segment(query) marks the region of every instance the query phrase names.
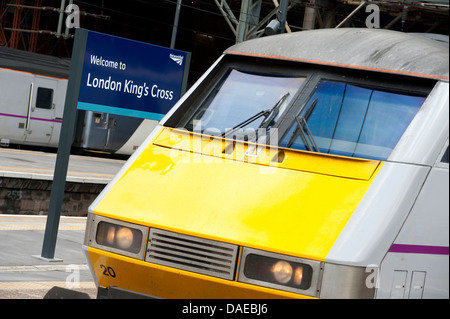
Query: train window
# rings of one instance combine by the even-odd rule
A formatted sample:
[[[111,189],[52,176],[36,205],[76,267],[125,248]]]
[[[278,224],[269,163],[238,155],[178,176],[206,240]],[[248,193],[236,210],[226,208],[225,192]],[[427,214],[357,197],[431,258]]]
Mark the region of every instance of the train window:
[[[271,129],[286,109],[288,105],[306,79],[302,77],[289,77],[255,74],[238,71],[233,69],[228,71],[222,78],[200,107],[189,121],[185,128],[189,130],[206,134],[246,140],[252,140],[260,129]]]
[[[443,155],[442,159],[441,160],[442,163],[449,163],[449,146],[447,146],[447,148]]]
[[[280,142],[280,146],[285,147],[304,150],[318,151],[331,154],[346,156],[385,160],[390,154],[425,99],[425,97],[414,96],[366,88],[339,82],[327,81],[321,81],[314,93],[303,108]]]
[[[53,89],[48,88],[38,87],[37,92],[36,102],[36,106],[37,108],[46,109],[52,109],[53,103],[53,93],[54,93]]]

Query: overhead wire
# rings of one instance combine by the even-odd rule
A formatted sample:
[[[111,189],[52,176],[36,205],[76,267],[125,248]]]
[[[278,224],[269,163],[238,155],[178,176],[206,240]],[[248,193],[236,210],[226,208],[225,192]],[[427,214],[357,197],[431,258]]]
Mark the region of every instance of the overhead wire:
[[[85,5],[104,10],[119,15],[126,16],[130,18],[137,19],[165,26],[171,28],[173,27],[173,23],[147,17],[141,16],[131,13],[123,11],[116,10],[109,7],[104,7],[83,1],[74,1],[76,2]],[[193,32],[199,32],[203,34],[230,41],[235,41],[235,39],[222,36],[216,34],[212,34],[202,30],[202,31],[178,25],[178,29]],[[191,9],[204,12],[209,14],[213,14],[221,17],[223,16],[219,13],[198,8],[184,4],[181,6]],[[163,2],[172,4],[176,5],[176,1],[164,0]],[[129,25],[122,22],[117,22],[111,20],[111,22],[116,23],[124,25]]]
[[[187,4],[182,2],[180,6],[185,7],[199,11],[218,16],[222,17],[227,13],[215,12],[211,11],[197,7],[188,3]],[[240,20],[241,17],[243,12],[242,12],[240,8],[239,10],[234,10],[233,15],[234,13],[234,17],[231,17],[231,16],[227,14],[227,18],[235,20],[239,23],[243,21],[244,20]],[[274,5],[274,2],[271,0],[260,0],[262,1],[262,5],[266,5],[270,7]],[[247,12],[246,15],[248,17],[260,19],[260,15],[255,15],[251,13]],[[206,4],[207,2],[199,0],[194,0],[196,1],[191,1],[191,3],[198,4]],[[177,4],[177,0],[164,0],[165,2],[170,3],[175,5]],[[302,28],[301,26],[290,25],[290,27],[299,30],[303,29]],[[213,4],[213,7],[217,8],[217,6]],[[207,3],[210,4],[210,2]],[[236,39],[231,39],[234,40]]]
[[[210,1],[193,0],[195,1],[181,1],[181,7],[187,9],[193,10],[222,18],[223,18],[223,14],[219,11],[217,6]],[[94,7],[113,12],[119,15],[125,15],[131,18],[134,18],[159,24],[169,27],[173,27],[173,24],[171,23],[146,17],[140,16],[130,13],[122,11],[116,10],[102,6],[97,5],[83,1],[75,1],[77,2],[86,5]],[[197,30],[179,25],[178,28],[182,30],[193,32],[199,32],[203,34],[230,41],[235,41],[235,38],[230,38],[215,34],[204,31]],[[232,10],[235,15],[234,18],[238,20],[238,23],[241,22],[240,17],[243,15],[240,7],[239,10]],[[177,4],[177,0],[163,0],[162,2],[174,5],[174,8]],[[265,4],[269,6],[273,5],[273,1],[266,1],[262,0],[264,5]],[[259,15],[252,15],[251,13],[247,13],[247,17],[259,18]],[[204,9],[209,6],[212,9]],[[214,7],[218,11],[212,11]],[[203,7],[196,6],[196,4],[203,6]]]

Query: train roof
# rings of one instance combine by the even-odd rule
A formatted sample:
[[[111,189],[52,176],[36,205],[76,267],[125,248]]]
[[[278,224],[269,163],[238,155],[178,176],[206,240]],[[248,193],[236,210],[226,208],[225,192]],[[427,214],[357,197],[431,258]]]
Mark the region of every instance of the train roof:
[[[340,67],[408,75],[429,78],[449,80],[449,58],[448,43],[425,37],[390,30],[376,29],[343,28],[341,29],[321,29],[296,32],[270,36],[246,41],[235,45],[226,50],[225,53],[295,61]]]
[[[5,68],[37,74],[67,79],[69,75],[70,61],[69,59],[63,59],[52,56],[29,52],[0,46],[0,68]]]

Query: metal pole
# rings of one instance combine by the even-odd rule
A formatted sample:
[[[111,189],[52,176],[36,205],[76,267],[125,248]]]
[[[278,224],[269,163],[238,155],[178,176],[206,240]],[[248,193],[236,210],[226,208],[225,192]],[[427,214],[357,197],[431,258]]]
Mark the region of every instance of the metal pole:
[[[249,0],[242,0],[241,7],[241,9],[239,21],[237,28],[236,43],[238,43],[243,42],[245,38],[248,21]]]
[[[313,5],[312,5],[308,4],[305,6],[305,10],[303,24],[303,30],[310,30],[314,29],[315,25],[315,18],[316,10],[313,3]]]
[[[20,29],[22,16],[22,8],[19,6],[14,10],[13,27],[13,29],[17,30]],[[11,35],[10,42],[10,48],[16,49],[18,48],[19,40],[19,35],[20,35],[19,31],[13,31]],[[23,0],[17,0],[17,5],[22,5],[23,4]]]
[[[65,13],[65,0],[61,0],[61,5],[59,13],[59,17],[57,31],[56,37],[59,38],[61,35],[62,26],[64,11]]]
[[[29,42],[29,46],[28,51],[32,52],[36,52],[38,33],[31,33]],[[32,30],[37,30],[39,29],[39,25],[41,13],[41,10],[34,10],[33,15],[32,26]],[[42,4],[42,0],[36,0],[36,6],[40,7]]]
[[[284,33],[286,28],[287,13],[289,5],[289,0],[281,0],[280,4],[277,7],[276,15],[276,19],[272,20],[267,26],[265,30],[266,35],[271,35],[275,34]],[[278,2],[277,0],[273,0],[274,4],[277,6]]]
[[[174,49],[176,40],[178,25],[180,13],[181,5],[182,0],[177,0],[176,10],[175,15],[173,28],[171,41],[170,48]]]
[[[366,1],[362,1],[358,7],[354,10],[343,20],[334,28],[338,28],[340,27],[347,21],[355,14],[364,6],[366,5]]]
[[[277,14],[277,18],[280,23],[280,28],[278,33],[284,33],[285,31],[286,22],[287,18],[287,13],[289,4],[289,0],[281,0],[279,5],[278,8]]]
[[[86,46],[88,30],[83,29],[76,29],[75,38],[70,68],[69,79],[66,96],[61,130],[53,179],[50,198],[49,208],[41,256],[34,256],[38,258],[51,261],[60,261],[54,258],[57,237],[66,179],[72,141],[75,128],[77,105]]]

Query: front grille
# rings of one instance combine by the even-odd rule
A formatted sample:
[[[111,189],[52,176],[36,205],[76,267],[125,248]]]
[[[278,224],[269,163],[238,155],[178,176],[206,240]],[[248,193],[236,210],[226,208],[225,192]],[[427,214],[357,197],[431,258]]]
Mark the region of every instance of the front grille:
[[[217,277],[232,280],[234,277],[236,265],[238,246],[197,237],[189,236],[167,231],[151,228],[149,238],[147,251],[145,260],[149,262],[153,263]]]

